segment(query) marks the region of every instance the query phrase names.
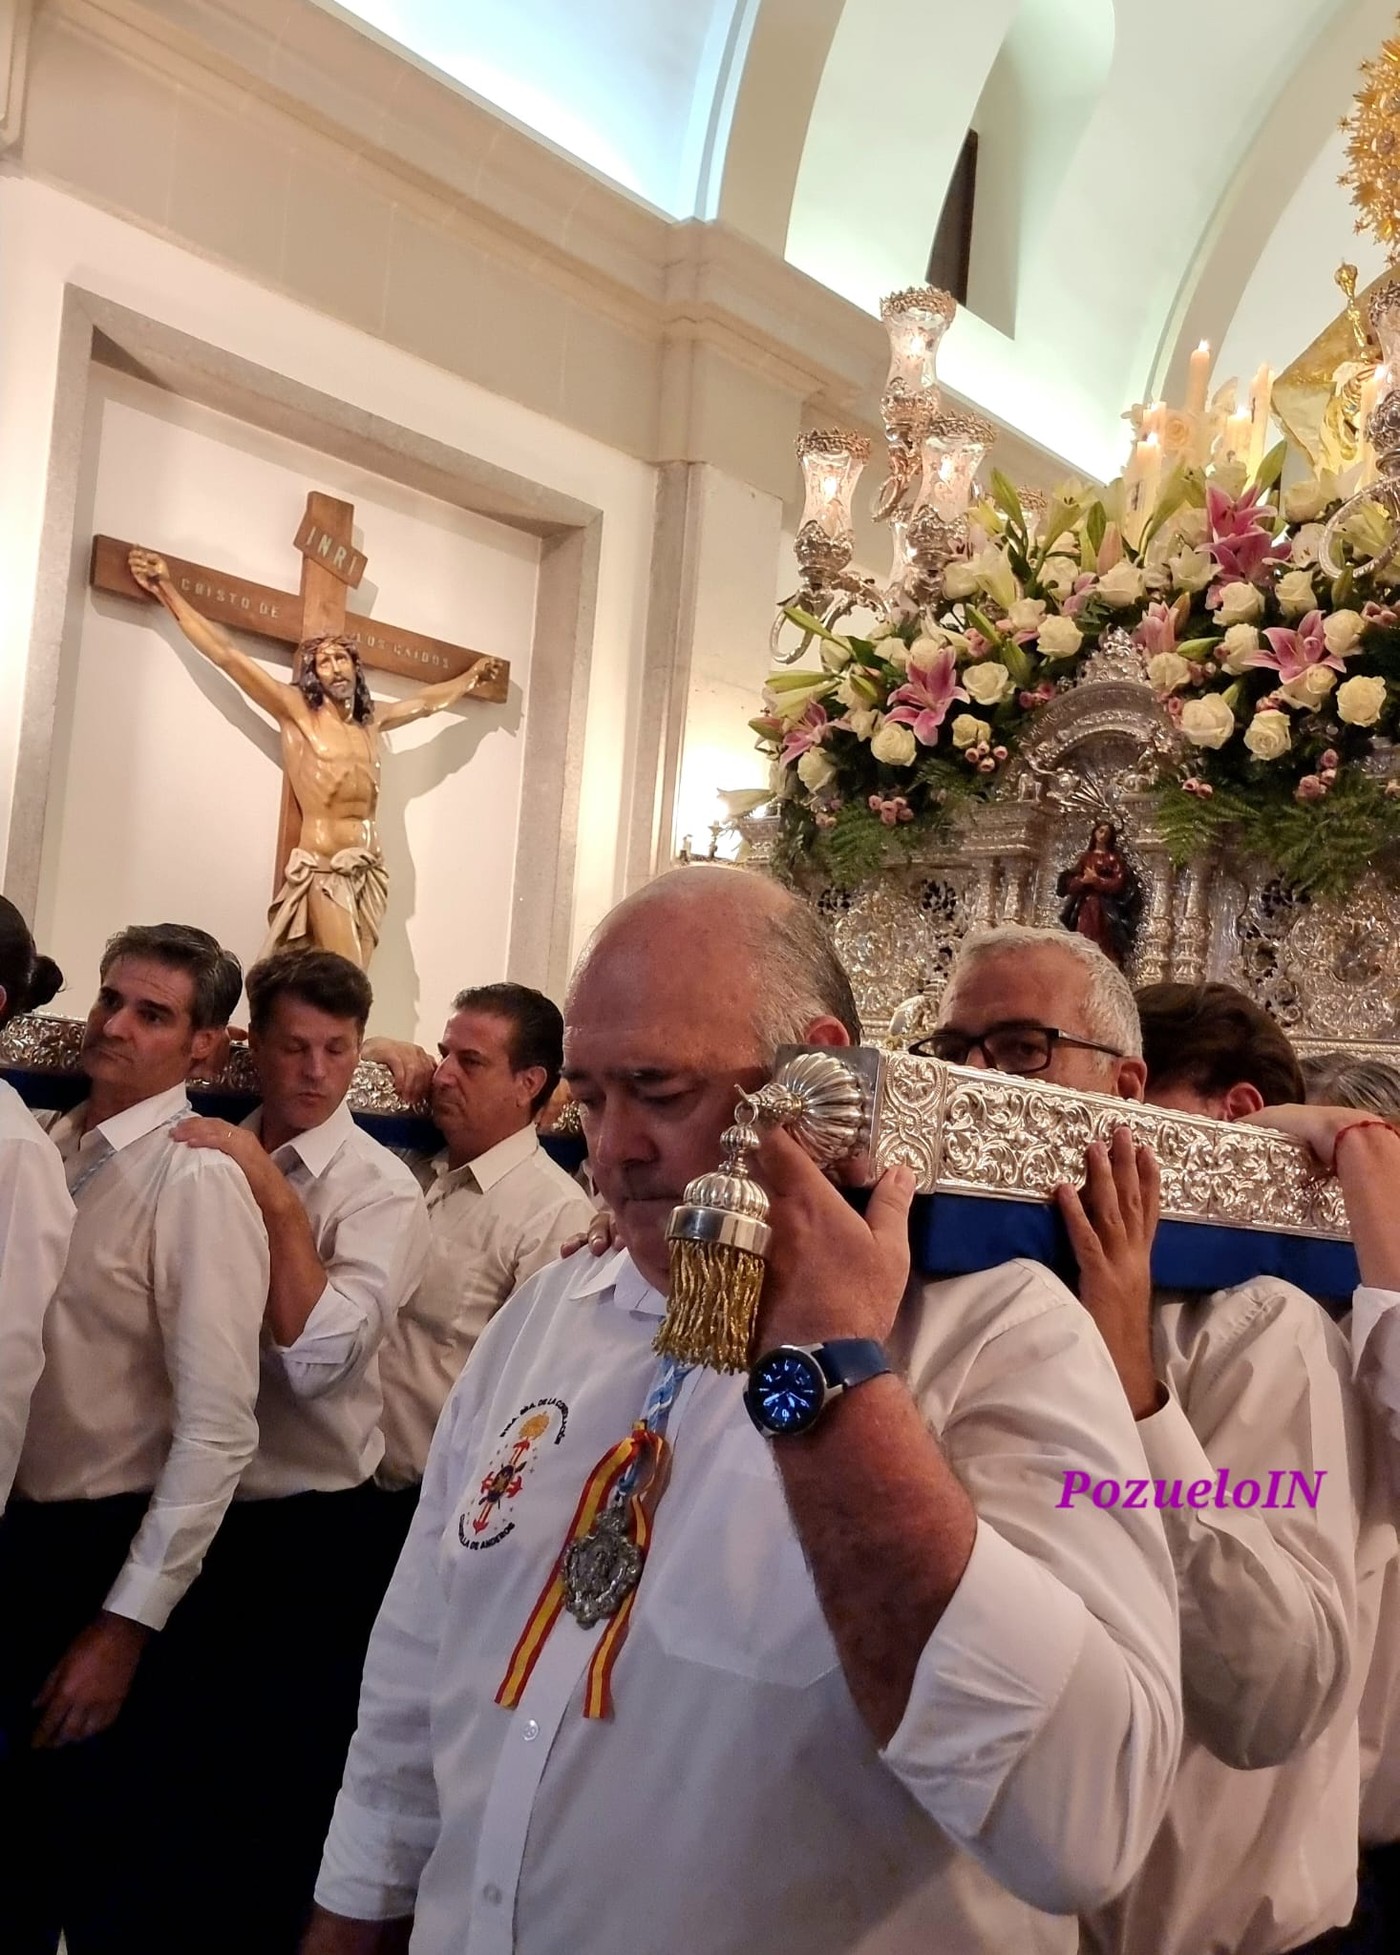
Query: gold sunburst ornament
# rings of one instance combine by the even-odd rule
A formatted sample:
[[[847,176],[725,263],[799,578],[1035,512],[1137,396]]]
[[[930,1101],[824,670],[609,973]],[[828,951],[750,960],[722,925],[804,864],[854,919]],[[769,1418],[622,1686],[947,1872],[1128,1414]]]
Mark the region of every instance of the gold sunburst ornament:
[[[1387,39],[1378,54],[1362,65],[1362,84],[1355,97],[1352,110],[1340,125],[1347,136],[1347,169],[1338,181],[1349,190],[1357,213],[1356,231],[1369,230],[1393,260],[1400,251],[1400,36]]]

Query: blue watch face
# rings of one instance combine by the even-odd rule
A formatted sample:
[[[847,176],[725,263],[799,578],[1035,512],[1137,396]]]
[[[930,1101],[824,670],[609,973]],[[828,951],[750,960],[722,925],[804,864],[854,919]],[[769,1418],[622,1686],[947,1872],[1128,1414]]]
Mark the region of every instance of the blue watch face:
[[[803,1352],[778,1350],[762,1358],[752,1374],[750,1391],[759,1420],[771,1433],[780,1434],[802,1431],[813,1423],[821,1410],[825,1396],[825,1381],[817,1362]]]

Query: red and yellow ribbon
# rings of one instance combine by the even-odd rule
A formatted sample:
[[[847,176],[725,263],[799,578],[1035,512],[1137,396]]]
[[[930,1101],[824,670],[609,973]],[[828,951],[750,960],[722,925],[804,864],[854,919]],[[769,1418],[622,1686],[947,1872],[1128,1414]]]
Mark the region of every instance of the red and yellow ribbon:
[[[644,1556],[651,1537],[653,1511],[664,1487],[670,1455],[666,1440],[640,1421],[629,1436],[615,1445],[596,1464],[584,1486],[569,1529],[549,1577],[516,1644],[494,1701],[511,1710],[521,1699],[543,1648],[565,1605],[564,1564],[568,1548],[589,1534],[629,1468],[640,1461],[639,1488],[629,1498],[629,1533]],[[611,1674],[627,1632],[636,1593],[635,1585],[608,1623],[590,1662],[585,1680],[584,1716],[603,1719],[611,1714]]]

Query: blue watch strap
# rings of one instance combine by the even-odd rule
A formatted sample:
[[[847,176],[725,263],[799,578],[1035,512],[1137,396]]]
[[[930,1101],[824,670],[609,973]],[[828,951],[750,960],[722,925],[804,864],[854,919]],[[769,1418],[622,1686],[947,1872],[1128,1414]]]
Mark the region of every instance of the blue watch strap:
[[[844,1390],[890,1372],[891,1367],[883,1346],[875,1339],[846,1338],[831,1340],[812,1348],[812,1354],[820,1366],[829,1386],[836,1390]]]

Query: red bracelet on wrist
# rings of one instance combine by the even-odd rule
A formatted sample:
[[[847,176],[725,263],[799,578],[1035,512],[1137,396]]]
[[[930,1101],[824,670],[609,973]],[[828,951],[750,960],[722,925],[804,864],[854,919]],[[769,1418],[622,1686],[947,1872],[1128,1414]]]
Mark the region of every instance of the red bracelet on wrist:
[[[1338,1152],[1342,1139],[1352,1132],[1365,1128],[1381,1128],[1400,1138],[1400,1134],[1391,1123],[1379,1118],[1368,1117],[1349,1123],[1338,1131],[1334,1138],[1333,1153],[1333,1166],[1335,1170]]]

